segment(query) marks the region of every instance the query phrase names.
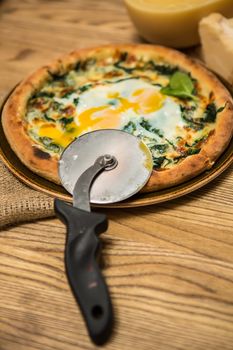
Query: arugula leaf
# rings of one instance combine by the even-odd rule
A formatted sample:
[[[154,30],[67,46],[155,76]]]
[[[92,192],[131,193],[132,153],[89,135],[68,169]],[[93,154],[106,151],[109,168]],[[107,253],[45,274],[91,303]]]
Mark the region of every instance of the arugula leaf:
[[[170,81],[168,86],[162,88],[160,91],[162,94],[169,95],[181,98],[182,99],[188,99],[197,100],[196,96],[193,95],[194,89],[194,85],[192,80],[189,75],[183,72],[176,71],[172,76],[171,75]]]

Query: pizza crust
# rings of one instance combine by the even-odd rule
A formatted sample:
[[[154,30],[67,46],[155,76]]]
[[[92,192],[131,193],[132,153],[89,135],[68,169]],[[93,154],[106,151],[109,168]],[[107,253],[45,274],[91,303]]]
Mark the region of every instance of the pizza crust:
[[[76,62],[80,59],[84,59],[98,55],[108,56],[111,57],[116,49],[133,53],[138,54],[142,53],[144,57],[148,54],[148,59],[161,57],[172,64],[174,63],[190,72],[192,76],[201,81],[201,86],[208,91],[214,91],[215,97],[215,102],[220,106],[225,105],[225,109],[218,115],[214,133],[207,140],[201,149],[200,153],[186,157],[183,161],[169,169],[163,170],[153,171],[150,179],[142,191],[149,192],[177,185],[194,177],[212,166],[216,160],[226,148],[230,141],[233,130],[233,103],[231,95],[215,76],[203,66],[179,52],[162,46],[138,45],[129,44],[127,45],[108,45],[96,48],[85,49],[74,51],[60,59],[54,61],[50,64],[41,68],[19,84],[8,100],[4,107],[2,118],[3,128],[9,143],[15,153],[26,166],[39,175],[59,184],[60,180],[58,174],[58,164],[59,156],[51,156],[49,153],[41,151],[33,141],[27,134],[24,119],[28,100],[33,93],[40,88],[49,77],[50,73],[64,73],[68,70],[73,68]]]

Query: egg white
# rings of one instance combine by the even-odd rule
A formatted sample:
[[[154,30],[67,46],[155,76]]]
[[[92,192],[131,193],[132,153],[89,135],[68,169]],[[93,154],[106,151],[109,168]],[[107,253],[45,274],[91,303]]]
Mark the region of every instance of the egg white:
[[[79,102],[76,108],[76,113],[77,117],[75,121],[78,126],[82,127],[79,122],[79,115],[89,109],[104,106],[109,106],[109,110],[117,110],[119,107],[119,98],[123,98],[129,101],[133,101],[133,96],[136,91],[142,90],[152,89],[159,94],[160,86],[154,86],[140,79],[131,79],[116,83],[97,86],[86,91],[79,96]],[[133,121],[137,127],[138,134],[143,134],[151,138],[158,138],[158,136],[151,132],[141,127],[139,123],[143,118],[149,122],[152,128],[160,129],[167,139],[175,139],[179,131],[185,124],[182,119],[179,105],[171,98],[169,97],[162,96],[163,100],[162,107],[150,113],[137,113],[132,107],[120,113],[118,128],[123,128],[129,121]],[[94,119],[100,117],[103,111],[96,111],[91,118]],[[118,98],[108,97],[115,94],[118,94]],[[88,128],[88,130],[83,130],[83,132],[89,131],[93,128]]]

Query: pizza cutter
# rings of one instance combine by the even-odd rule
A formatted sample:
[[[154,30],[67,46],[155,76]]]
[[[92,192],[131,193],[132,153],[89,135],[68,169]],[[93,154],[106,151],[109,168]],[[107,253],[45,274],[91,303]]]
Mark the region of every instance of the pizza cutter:
[[[73,205],[55,198],[55,211],[57,215],[67,226],[67,236],[65,252],[65,259],[66,271],[71,288],[82,313],[92,341],[99,345],[106,342],[111,333],[113,324],[113,310],[109,292],[97,262],[100,250],[99,234],[107,230],[108,224],[106,215],[91,211],[90,204],[105,204],[122,201],[137,193],[147,182],[151,174],[153,166],[151,153],[145,144],[138,138],[123,131],[112,129],[104,129],[84,134],[71,143],[62,153],[59,163],[59,172],[61,183],[69,193],[73,195]]]

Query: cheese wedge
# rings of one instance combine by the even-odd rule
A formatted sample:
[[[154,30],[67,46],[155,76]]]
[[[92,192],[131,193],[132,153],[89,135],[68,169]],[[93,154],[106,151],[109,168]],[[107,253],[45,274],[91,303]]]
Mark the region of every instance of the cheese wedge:
[[[202,19],[199,24],[199,31],[203,52],[204,59],[208,67],[220,75],[225,79],[231,84],[233,84],[233,19],[227,19],[218,13],[214,13]]]

